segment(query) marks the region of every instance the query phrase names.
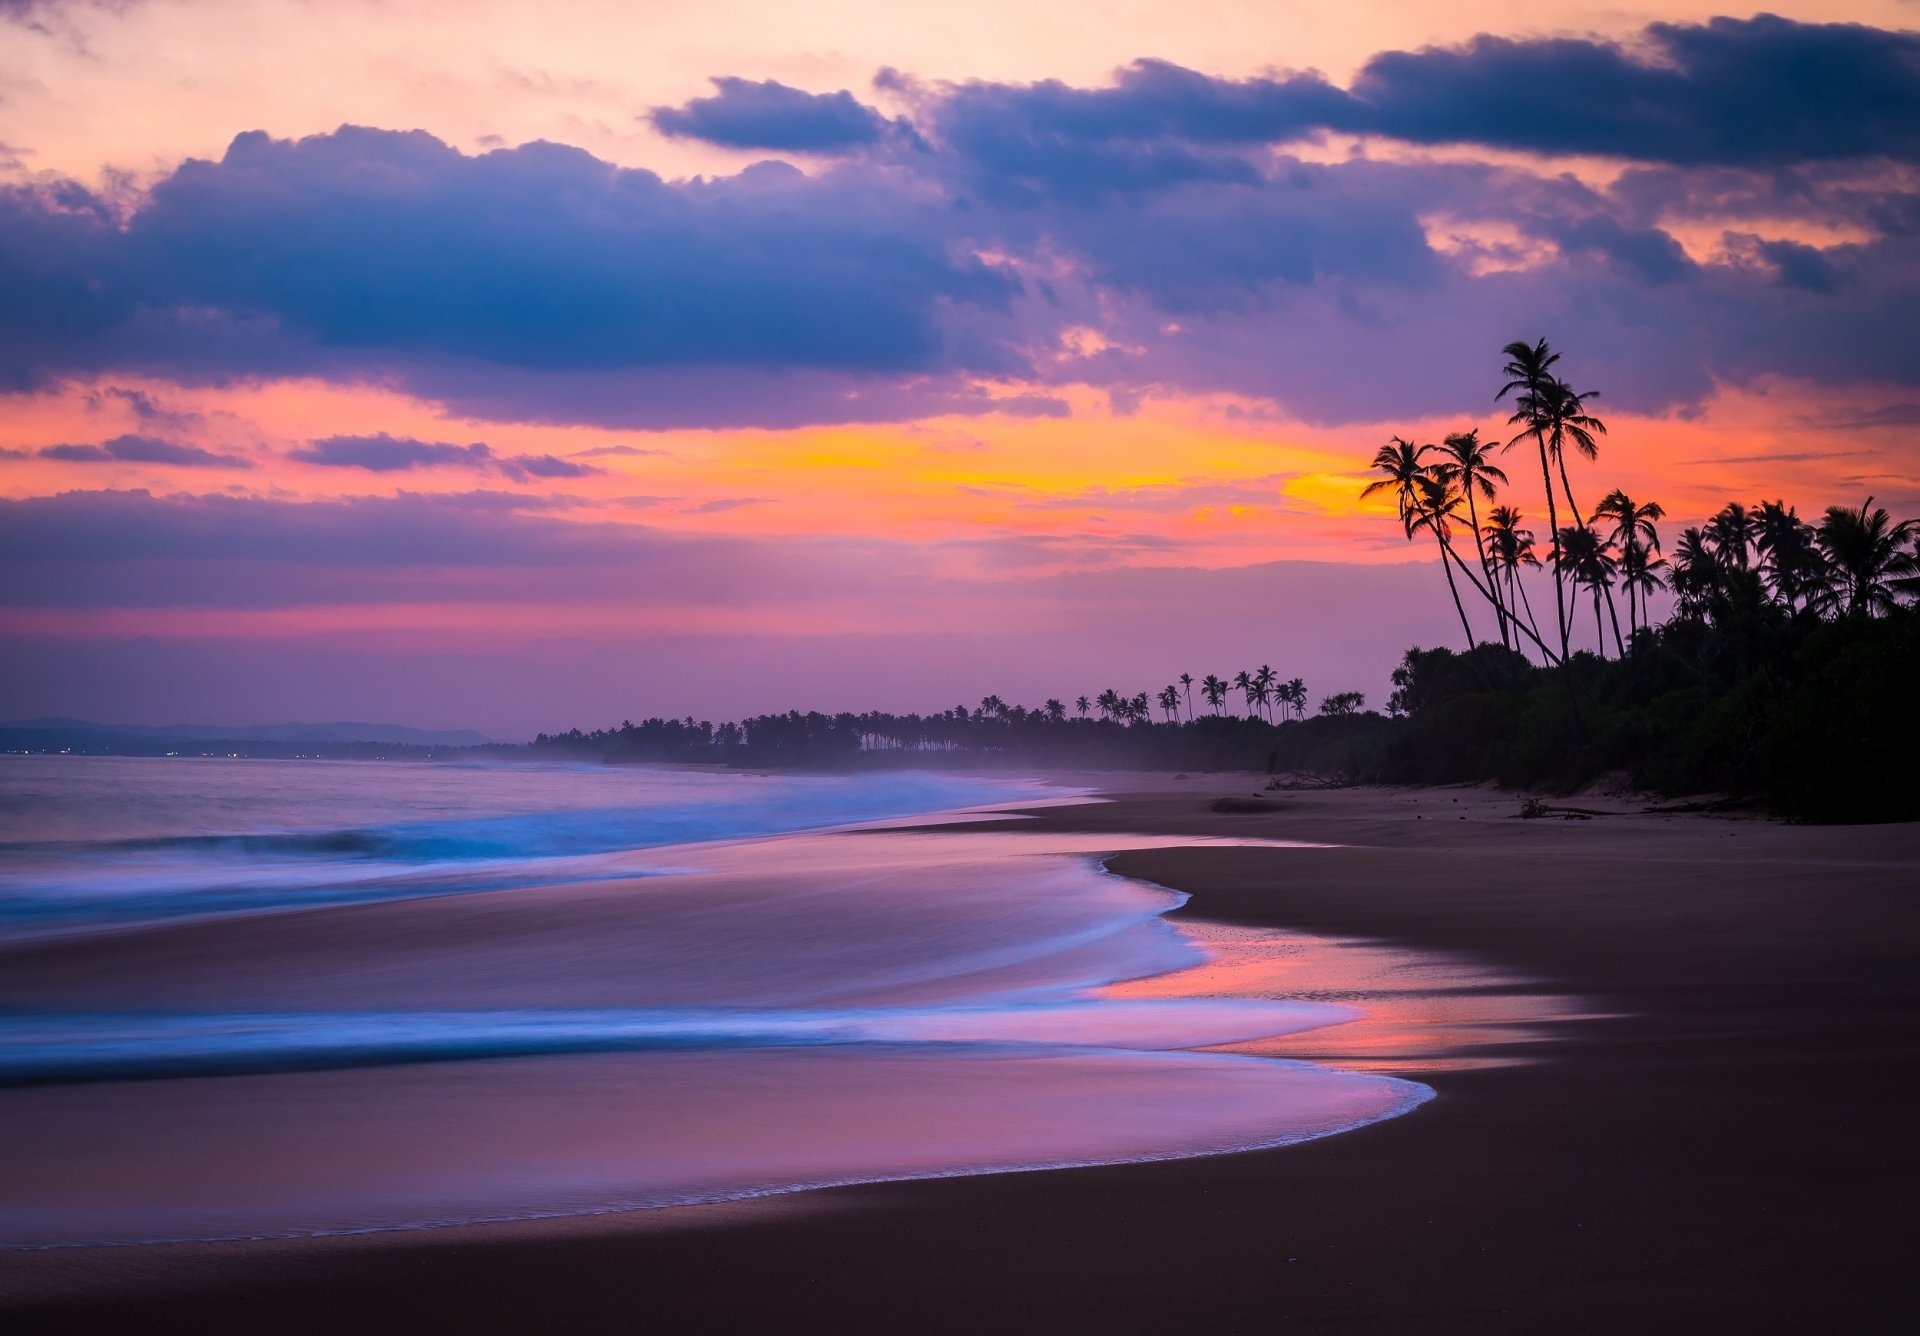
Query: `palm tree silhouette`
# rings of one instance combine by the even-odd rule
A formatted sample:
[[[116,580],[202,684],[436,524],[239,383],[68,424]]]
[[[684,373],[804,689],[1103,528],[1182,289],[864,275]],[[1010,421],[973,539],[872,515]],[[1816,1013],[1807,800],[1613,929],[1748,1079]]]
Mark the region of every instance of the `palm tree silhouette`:
[[[1360,494],[1363,499],[1390,488],[1394,490],[1399,515],[1409,542],[1420,528],[1430,530],[1441,549],[1441,564],[1461,622],[1469,651],[1476,642],[1446,556],[1446,542],[1444,524],[1428,521],[1427,512],[1433,507],[1444,503],[1450,492],[1457,498],[1458,492],[1439,479],[1436,467],[1425,463],[1426,456],[1437,451],[1433,445],[1417,445],[1397,435],[1379,449],[1371,465],[1383,475],[1366,486]]]
[[[1249,717],[1253,717],[1254,690],[1250,673],[1244,669],[1235,674],[1232,685],[1236,689],[1241,691],[1247,703],[1249,713]]]
[[[1582,513],[1572,494],[1565,459],[1565,447],[1570,444],[1589,461],[1598,455],[1597,435],[1606,434],[1607,428],[1600,419],[1587,413],[1585,403],[1600,396],[1598,391],[1576,392],[1564,381],[1552,378],[1543,387],[1537,408],[1541,415],[1550,454],[1555,464],[1570,511],[1576,518]]]
[[[1719,561],[1731,569],[1745,571],[1751,568],[1750,546],[1760,536],[1759,517],[1750,514],[1745,506],[1738,502],[1730,502],[1707,523],[1704,534],[1712,543],[1714,552]]]
[[[1084,694],[1076,697],[1075,707],[1080,717],[1084,718],[1089,712],[1091,704],[1088,697]]]
[[[1613,528],[1607,536],[1620,547],[1622,568],[1638,571],[1643,578],[1652,567],[1646,554],[1660,552],[1659,535],[1654,522],[1665,517],[1664,509],[1657,503],[1637,504],[1624,491],[1616,488],[1606,496],[1596,508],[1591,522],[1597,523],[1604,519],[1613,521]],[[1635,607],[1636,589],[1645,587],[1644,577],[1641,581],[1625,581],[1629,604],[1629,643],[1639,628]]]
[[[1531,345],[1518,341],[1508,344],[1502,352],[1508,359],[1503,370],[1508,379],[1496,395],[1496,402],[1515,393],[1515,408],[1508,425],[1522,425],[1524,429],[1505,445],[1506,450],[1531,435],[1537,445],[1549,515],[1549,535],[1554,545],[1549,557],[1556,597],[1556,620],[1563,664],[1568,653],[1568,631],[1558,549],[1559,528],[1549,460],[1549,387],[1557,383],[1550,372],[1560,355],[1551,352],[1544,338]]]
[[[1833,579],[1826,600],[1837,612],[1849,616],[1872,616],[1889,610],[1894,606],[1896,589],[1920,572],[1920,559],[1903,549],[1920,535],[1920,522],[1911,520],[1894,523],[1885,508],[1876,508],[1870,495],[1857,511],[1840,506],[1828,507],[1816,533],[1816,541],[1827,562]]]
[[[1180,694],[1177,687],[1170,685],[1158,693],[1157,702],[1161,710],[1167,717],[1169,723],[1177,722],[1177,717],[1180,701]]]
[[[1501,597],[1481,534],[1475,493],[1491,501],[1497,496],[1495,484],[1508,485],[1507,474],[1491,462],[1492,445],[1481,441],[1477,429],[1447,434],[1438,452],[1444,457],[1432,470],[1443,481],[1459,488],[1467,499],[1469,517],[1482,571],[1492,592],[1503,646],[1510,646],[1507,609]]]
[[[1754,516],[1755,547],[1761,558],[1761,569],[1773,596],[1791,612],[1797,611],[1796,604],[1802,600],[1815,598],[1826,577],[1825,560],[1817,544],[1815,528],[1798,517],[1794,508],[1777,500],[1762,503]]]
[[[1669,583],[1663,572],[1669,564],[1664,557],[1653,555],[1646,547],[1636,543],[1623,550],[1620,563],[1621,581],[1629,596],[1631,623],[1634,600],[1637,593],[1642,610],[1646,608],[1646,600],[1651,591],[1668,589]]]
[[[1704,617],[1723,601],[1726,584],[1726,571],[1702,528],[1689,526],[1680,534],[1672,564],[1672,587],[1679,600],[1679,612],[1688,617]]]
[[[1048,721],[1056,724],[1064,721],[1066,713],[1063,703],[1058,698],[1048,698],[1044,705],[1044,712]]]
[[[1270,665],[1264,665],[1252,676],[1255,695],[1271,723],[1271,712],[1265,709],[1271,699],[1276,680],[1275,670]]]
[[[1217,715],[1221,712],[1221,707],[1229,688],[1227,683],[1214,674],[1207,674],[1202,683],[1202,693],[1204,698]]]
[[[1604,659],[1604,632],[1601,617],[1601,594],[1605,590],[1608,606],[1612,606],[1611,587],[1618,564],[1604,538],[1589,525],[1582,523],[1565,527],[1561,533],[1559,547],[1571,580],[1590,589],[1592,594],[1596,632],[1596,650]],[[1612,620],[1617,652],[1624,657],[1616,614]]]
[[[1516,593],[1537,642],[1537,620],[1531,612],[1530,600],[1520,576],[1520,567],[1539,568],[1541,563],[1535,554],[1532,531],[1518,527],[1523,517],[1513,506],[1498,506],[1492,510],[1483,532],[1494,568],[1505,576],[1508,608],[1514,607]]]
[[[1191,702],[1191,691],[1193,679],[1190,673],[1183,672],[1179,677],[1178,681],[1184,692],[1188,719],[1190,723],[1193,717]]]

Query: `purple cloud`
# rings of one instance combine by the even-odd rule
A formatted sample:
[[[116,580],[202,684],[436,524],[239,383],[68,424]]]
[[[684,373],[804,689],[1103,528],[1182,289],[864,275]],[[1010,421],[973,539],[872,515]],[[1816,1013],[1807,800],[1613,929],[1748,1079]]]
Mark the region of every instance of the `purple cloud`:
[[[769,80],[760,82],[720,76],[712,80],[718,91],[714,96],[693,99],[679,108],[655,107],[646,118],[665,135],[697,139],[724,147],[834,154],[877,143],[894,127],[876,110],[857,101],[848,90],[816,95]]]
[[[382,433],[371,436],[336,436],[314,440],[287,453],[290,459],[326,467],[353,468],[376,473],[403,472],[425,467],[452,467],[499,474],[521,482],[535,478],[568,478],[588,476],[602,472],[599,468],[547,455],[498,456],[486,443],[459,444],[423,441]]]
[[[40,457],[71,462],[119,462],[142,463],[191,468],[221,468],[252,469],[255,461],[242,456],[212,452],[201,448],[151,436],[126,434],[99,443],[50,445],[37,451]]]
[[[467,156],[428,135],[350,128],[294,142],[242,134],[219,162],[187,162],[127,210],[71,182],[0,187],[0,382],[22,389],[73,375],[134,372],[198,383],[292,374],[385,382],[491,420],[658,428],[904,421],[942,414],[1063,414],[1051,385],[1095,385],[1121,411],[1147,394],[1228,390],[1322,422],[1480,409],[1492,351],[1514,337],[1550,336],[1623,406],[1665,409],[1767,375],[1920,386],[1920,349],[1905,331],[1920,296],[1920,193],[1886,159],[1914,160],[1920,36],[1765,18],[1650,27],[1637,49],[1591,41],[1495,39],[1375,58],[1346,90],[1308,74],[1225,81],[1156,61],[1132,65],[1108,88],[980,83],[912,89],[920,140],[887,134],[813,175],[765,162],[728,177],[671,182],[550,143]],[[1634,157],[1644,162],[1604,187],[1523,166],[1367,159],[1309,162],[1274,149],[1334,129],[1415,140]],[[794,120],[872,110],[773,85],[731,82],[679,112]],[[503,458],[430,441],[438,458],[386,456],[385,467],[461,467],[517,478],[568,476],[569,459]],[[1861,237],[1829,247],[1777,236],[1781,221]],[[1098,355],[1063,355],[1063,333],[1084,324],[1107,339]],[[1716,226],[1731,229],[1711,261],[1680,243]],[[1525,115],[1512,115],[1512,77],[1529,88]],[[1507,239],[1446,242],[1448,227]],[[1009,399],[1005,381],[1040,387]]]

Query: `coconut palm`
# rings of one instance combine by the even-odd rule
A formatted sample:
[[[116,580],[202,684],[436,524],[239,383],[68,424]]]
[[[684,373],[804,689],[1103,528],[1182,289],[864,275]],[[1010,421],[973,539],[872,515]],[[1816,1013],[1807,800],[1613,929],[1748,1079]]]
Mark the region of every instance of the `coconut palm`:
[[[1604,658],[1604,631],[1601,616],[1601,599],[1603,590],[1610,610],[1612,606],[1611,587],[1618,564],[1606,539],[1589,525],[1582,523],[1563,527],[1558,546],[1569,577],[1574,583],[1588,587],[1592,594],[1596,632],[1596,649]],[[1612,619],[1617,652],[1624,657],[1616,612]]]
[[[1489,521],[1482,531],[1490,560],[1496,573],[1503,577],[1506,588],[1506,604],[1510,610],[1518,604],[1523,610],[1537,640],[1537,621],[1531,611],[1530,600],[1520,576],[1520,567],[1539,568],[1541,563],[1535,554],[1532,531],[1518,527],[1523,517],[1513,506],[1497,506],[1490,511]]]
[[[1875,507],[1870,495],[1857,511],[1840,506],[1828,507],[1816,533],[1816,542],[1827,563],[1832,580],[1824,601],[1839,614],[1868,617],[1891,610],[1895,602],[1896,588],[1920,572],[1920,559],[1904,549],[1920,535],[1920,521],[1893,522],[1886,509]]]
[[[1084,694],[1076,697],[1075,707],[1078,714],[1083,719],[1089,712],[1091,705],[1088,697]]]
[[[1496,402],[1514,393],[1516,406],[1508,425],[1520,425],[1523,429],[1504,446],[1507,450],[1530,435],[1537,447],[1548,510],[1549,536],[1556,544],[1559,530],[1549,457],[1549,413],[1547,407],[1555,381],[1551,370],[1560,358],[1542,338],[1532,345],[1517,340],[1502,349],[1507,361],[1502,371],[1509,378],[1496,395]],[[1556,624],[1563,662],[1567,659],[1568,629],[1557,546],[1549,555],[1556,598]]]
[[[1157,702],[1161,710],[1167,717],[1169,723],[1177,722],[1177,718],[1180,702],[1180,694],[1177,686],[1169,685],[1157,694]]]
[[[1589,460],[1596,459],[1598,452],[1597,436],[1605,434],[1607,429],[1603,421],[1587,412],[1586,403],[1600,396],[1597,391],[1576,392],[1564,381],[1552,378],[1542,386],[1534,407],[1540,416],[1549,452],[1554,462],[1571,513],[1577,517],[1581,512],[1572,494],[1566,464],[1566,450],[1569,445]]]
[[[1817,544],[1815,528],[1799,518],[1795,509],[1780,500],[1762,503],[1754,514],[1754,544],[1761,560],[1761,573],[1773,597],[1791,612],[1798,611],[1797,604],[1815,599],[1826,579],[1825,560]]]
[[[1241,692],[1246,701],[1250,717],[1254,716],[1254,689],[1251,674],[1244,669],[1236,673],[1232,683],[1233,688]]]
[[[1394,489],[1396,502],[1403,517],[1412,501],[1420,480],[1429,476],[1433,468],[1424,460],[1438,449],[1431,445],[1417,445],[1396,435],[1377,451],[1370,467],[1384,475],[1365,486],[1361,493],[1362,500],[1389,488]]]
[[[1620,573],[1622,585],[1628,592],[1630,607],[1630,627],[1632,623],[1634,601],[1637,595],[1642,611],[1646,609],[1648,596],[1655,590],[1664,590],[1670,587],[1666,572],[1668,567],[1666,558],[1654,554],[1646,547],[1636,543],[1624,549],[1620,559]],[[1633,627],[1629,637],[1637,635],[1637,627]]]
[[[1740,502],[1730,502],[1707,523],[1704,530],[1706,538],[1711,542],[1716,558],[1731,570],[1747,571],[1752,567],[1751,547],[1759,536],[1759,521]]]
[[[1229,688],[1227,683],[1214,674],[1207,674],[1202,683],[1202,693],[1204,698],[1217,715],[1221,712],[1221,707],[1226,697]]]
[[[1725,593],[1726,573],[1703,529],[1695,526],[1683,530],[1677,543],[1672,565],[1671,587],[1679,598],[1679,610],[1683,616],[1698,618],[1706,615]]]
[[[1186,704],[1188,719],[1190,723],[1193,717],[1191,702],[1191,691],[1193,679],[1190,673],[1183,672],[1178,679],[1179,683],[1183,690]]]
[[[1622,489],[1614,489],[1598,504],[1590,522],[1612,521],[1612,529],[1605,535],[1620,548],[1623,569],[1630,564],[1643,573],[1652,567],[1647,557],[1660,551],[1659,534],[1654,522],[1665,517],[1664,509],[1656,502],[1636,503]],[[1629,605],[1629,644],[1639,625],[1636,609],[1636,590],[1641,584],[1626,583]]]
[[[1465,501],[1460,492],[1432,474],[1423,474],[1414,482],[1409,500],[1403,506],[1401,519],[1408,539],[1422,529],[1432,534],[1441,550],[1441,563],[1466,639],[1466,647],[1471,652],[1476,642],[1448,561],[1450,527]]]
[[[1061,701],[1056,698],[1049,698],[1044,704],[1044,712],[1047,719],[1050,723],[1060,723],[1064,721],[1066,714],[1065,707]]]
[[[1276,685],[1276,672],[1270,665],[1262,665],[1253,676],[1253,684],[1256,696],[1271,723],[1271,711],[1265,708],[1273,698],[1273,692]]]
[[[1432,471],[1443,480],[1459,488],[1465,496],[1481,569],[1494,595],[1494,605],[1499,619],[1502,644],[1509,645],[1508,610],[1502,599],[1482,537],[1475,495],[1491,501],[1496,497],[1496,484],[1508,485],[1506,473],[1491,462],[1492,444],[1480,440],[1477,429],[1447,434],[1439,450],[1440,459]]]

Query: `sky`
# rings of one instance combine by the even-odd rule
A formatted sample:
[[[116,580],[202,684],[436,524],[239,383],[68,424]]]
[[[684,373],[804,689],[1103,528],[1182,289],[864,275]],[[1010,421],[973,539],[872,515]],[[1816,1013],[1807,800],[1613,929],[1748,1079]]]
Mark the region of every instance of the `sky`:
[[[1669,535],[1733,499],[1920,507],[1920,2],[1524,6],[1504,0],[950,5],[572,0],[0,0],[0,714],[146,723],[369,719],[515,736],[657,714],[722,719],[779,708],[937,710],[992,694],[1028,704],[1270,664],[1319,695],[1360,688],[1377,704],[1402,650],[1461,639],[1432,551],[1406,543],[1387,499],[1360,500],[1370,456],[1393,434],[1425,442],[1470,426],[1506,440],[1499,348],[1544,336],[1611,428],[1573,480],[1584,506],[1617,486],[1667,507]],[[1545,533],[1539,486],[1514,450],[1510,499]]]

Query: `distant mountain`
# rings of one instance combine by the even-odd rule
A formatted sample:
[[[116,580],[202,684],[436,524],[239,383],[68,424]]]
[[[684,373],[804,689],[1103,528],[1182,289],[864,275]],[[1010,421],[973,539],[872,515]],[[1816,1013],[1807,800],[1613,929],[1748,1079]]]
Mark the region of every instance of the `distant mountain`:
[[[427,730],[389,724],[355,722],[230,725],[176,725],[164,726],[104,724],[69,718],[40,718],[0,722],[0,739],[9,745],[110,747],[117,743],[139,743],[142,750],[164,743],[244,742],[251,743],[333,745],[362,743],[444,748],[489,745],[493,740],[474,730]]]

